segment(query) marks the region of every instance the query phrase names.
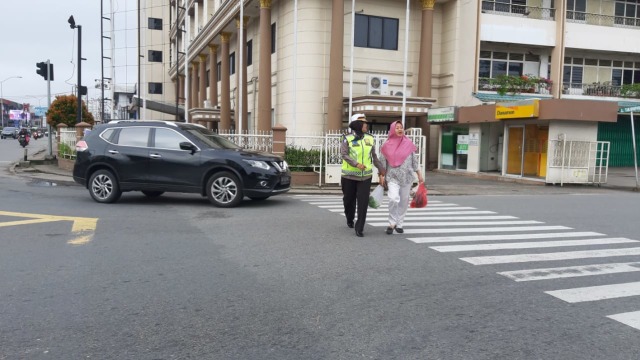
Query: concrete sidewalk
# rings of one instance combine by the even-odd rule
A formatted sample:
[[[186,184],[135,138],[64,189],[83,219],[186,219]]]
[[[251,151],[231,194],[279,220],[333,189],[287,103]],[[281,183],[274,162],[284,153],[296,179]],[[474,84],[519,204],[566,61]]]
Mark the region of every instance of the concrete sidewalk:
[[[462,171],[442,170],[428,171],[425,175],[429,195],[482,195],[531,194],[596,193],[613,190],[624,191],[636,191],[636,185],[635,168],[612,168],[608,171],[607,184],[595,185],[575,184],[555,185],[547,184],[541,179],[537,179],[502,176],[496,173],[470,173]],[[71,172],[59,168],[55,162],[45,161],[45,151],[32,154],[27,162],[18,161],[9,168],[12,173],[34,182],[46,182],[58,185],[78,185],[73,181]],[[289,193],[298,194],[342,194],[339,185],[321,186],[294,186]]]

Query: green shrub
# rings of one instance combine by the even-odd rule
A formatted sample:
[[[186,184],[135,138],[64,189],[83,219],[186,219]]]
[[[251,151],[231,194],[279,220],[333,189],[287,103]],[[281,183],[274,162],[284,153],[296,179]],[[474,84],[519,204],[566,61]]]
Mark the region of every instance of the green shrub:
[[[622,85],[621,90],[621,96],[623,97],[627,97],[636,98],[640,97],[640,83],[636,83],[632,84],[626,84]]]
[[[62,142],[58,144],[58,153],[61,158],[68,158],[72,159],[76,157],[76,151],[66,144]]]
[[[292,171],[314,171],[314,164],[318,170],[317,166],[322,166],[322,160],[320,154],[320,150],[310,150],[302,148],[291,146],[286,146],[284,158],[287,162]]]

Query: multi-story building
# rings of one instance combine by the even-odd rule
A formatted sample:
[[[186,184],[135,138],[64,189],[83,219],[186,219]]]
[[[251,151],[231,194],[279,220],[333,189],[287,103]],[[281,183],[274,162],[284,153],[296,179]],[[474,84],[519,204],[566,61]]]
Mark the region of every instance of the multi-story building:
[[[144,74],[148,82],[162,83],[164,101],[184,104],[186,120],[205,124],[211,128],[267,131],[279,123],[295,134],[309,134],[345,128],[350,113],[364,112],[376,131],[404,115],[406,127],[420,127],[428,138],[429,167],[451,167],[473,172],[498,170],[510,175],[544,177],[546,173],[546,141],[560,137],[587,141],[606,140],[621,131],[627,135],[628,115],[618,115],[618,108],[638,104],[638,90],[632,84],[640,84],[640,31],[640,2],[636,0],[471,0],[330,0],[172,0],[169,7],[150,5],[163,11],[152,18],[163,24],[162,33],[168,33],[169,45],[163,40],[162,50],[151,48],[152,41],[145,42],[151,60],[151,51],[161,51],[162,62]],[[456,154],[458,135],[467,136],[468,145],[464,159]],[[503,104],[532,114],[501,116]],[[147,0],[148,4],[163,3],[159,0]],[[525,99],[524,103],[502,104]]]
[[[139,48],[140,59],[139,80],[141,84],[137,90],[138,96],[145,101],[139,105],[136,101],[134,108],[140,118],[162,120],[175,120],[180,118],[175,113],[182,114],[184,110],[177,106],[176,89],[170,75],[170,69],[175,60],[171,51],[171,42],[169,29],[174,25],[174,20],[171,16],[171,6],[168,0],[146,0],[140,3],[140,30],[141,34]]]

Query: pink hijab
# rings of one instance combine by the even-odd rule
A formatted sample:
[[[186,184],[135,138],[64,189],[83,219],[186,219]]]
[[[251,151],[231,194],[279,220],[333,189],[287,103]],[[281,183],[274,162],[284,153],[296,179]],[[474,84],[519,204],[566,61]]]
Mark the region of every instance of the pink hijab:
[[[395,129],[396,125],[400,121],[396,121],[391,124],[388,134],[388,138],[382,146],[381,151],[388,163],[393,167],[398,167],[404,162],[406,158],[417,150],[416,146],[413,143],[406,135],[401,137],[395,134]]]

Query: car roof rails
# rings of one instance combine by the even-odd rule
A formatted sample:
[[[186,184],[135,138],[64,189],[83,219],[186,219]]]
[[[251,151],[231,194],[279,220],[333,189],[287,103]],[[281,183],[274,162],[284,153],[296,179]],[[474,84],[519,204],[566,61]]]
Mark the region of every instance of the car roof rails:
[[[113,120],[108,122],[108,124],[129,123],[162,123],[168,125],[177,127],[176,123],[175,122],[159,120]]]

